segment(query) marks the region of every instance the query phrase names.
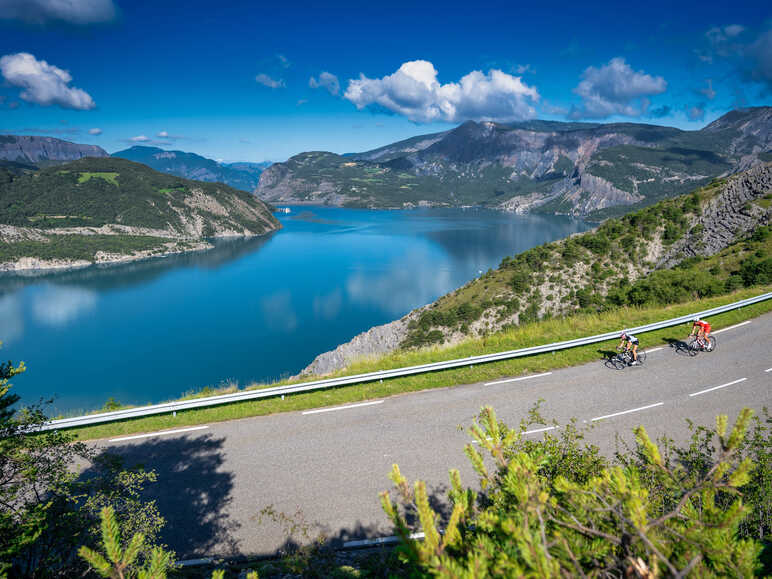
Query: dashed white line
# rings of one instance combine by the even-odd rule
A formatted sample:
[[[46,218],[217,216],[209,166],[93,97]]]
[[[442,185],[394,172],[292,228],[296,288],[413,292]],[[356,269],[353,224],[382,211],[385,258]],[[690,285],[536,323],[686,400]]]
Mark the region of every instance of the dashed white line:
[[[591,419],[591,421],[597,421],[618,416],[631,413],[648,409],[660,406],[664,404],[664,402],[660,402],[654,404],[623,411],[607,415],[596,417]]]
[[[713,331],[712,334],[716,334],[730,330],[746,325],[751,323],[751,321],[749,320],[722,329]]]
[[[375,405],[383,403],[383,400],[376,401],[367,402],[336,407],[313,410],[302,412],[302,415],[307,415],[312,414],[329,412],[354,408],[366,406]]]
[[[502,380],[486,383],[483,385],[487,386],[500,384],[520,381],[547,376],[552,374],[552,372],[547,372],[538,374],[521,377]]]
[[[523,432],[523,434],[533,434],[552,430],[558,428],[555,426],[549,426],[551,427],[547,427],[536,429],[531,430]]]
[[[766,373],[772,372],[772,368],[768,368],[770,369],[766,369],[765,372]]]
[[[742,378],[714,387],[710,388],[690,394],[688,395],[691,397],[699,395],[730,386],[736,384],[740,383],[747,380],[747,378]]]
[[[658,351],[663,350],[663,347],[658,347],[656,348],[645,350],[646,354]]]
[[[210,428],[206,426],[198,426],[158,432],[138,435],[129,436],[111,439],[109,439],[109,442],[119,442],[157,436],[162,436],[200,430]]]

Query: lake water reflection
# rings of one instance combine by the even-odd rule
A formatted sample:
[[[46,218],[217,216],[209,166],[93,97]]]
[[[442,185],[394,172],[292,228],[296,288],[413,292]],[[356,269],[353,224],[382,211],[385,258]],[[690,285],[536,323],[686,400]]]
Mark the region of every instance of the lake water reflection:
[[[333,208],[296,208],[292,214],[280,216],[284,229],[266,238],[218,242],[214,250],[125,265],[33,276],[0,276],[0,358],[25,361],[30,369],[14,380],[14,390],[27,401],[54,396],[53,411],[70,412],[99,408],[110,396],[124,403],[152,403],[175,397],[184,392],[232,380],[242,385],[296,373],[317,356],[372,326],[385,323],[461,285],[501,261],[503,257],[590,227],[587,223],[562,217],[521,216],[478,209],[391,211],[348,210]]]

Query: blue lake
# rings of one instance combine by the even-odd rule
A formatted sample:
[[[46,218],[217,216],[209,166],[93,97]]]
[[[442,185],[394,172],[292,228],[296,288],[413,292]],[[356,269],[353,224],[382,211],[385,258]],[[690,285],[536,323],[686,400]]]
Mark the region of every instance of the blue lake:
[[[297,373],[318,354],[333,348],[374,325],[386,323],[458,287],[491,267],[496,267],[504,256],[590,228],[589,224],[563,217],[523,216],[478,209],[433,209],[402,211],[379,211],[295,207],[292,214],[280,216],[284,229],[266,238],[221,242],[211,251],[121,265],[42,275],[0,277],[0,358],[27,362],[28,371],[14,379],[14,389],[26,403],[53,396],[53,413],[99,409],[110,396],[123,403],[139,404],[168,400],[185,392],[232,381],[243,386],[253,381],[268,381]]]

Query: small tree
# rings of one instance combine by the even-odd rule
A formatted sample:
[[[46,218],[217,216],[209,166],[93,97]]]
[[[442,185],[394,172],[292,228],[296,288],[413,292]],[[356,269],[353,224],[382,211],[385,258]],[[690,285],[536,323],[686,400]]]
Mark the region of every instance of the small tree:
[[[139,557],[147,547],[143,533],[135,533],[124,548],[122,545],[120,528],[116,518],[113,507],[104,507],[101,512],[101,546],[104,551],[105,555],[83,545],[77,552],[100,576],[113,579],[164,579],[173,565],[172,554],[159,547],[151,547],[146,567],[137,567]]]
[[[486,407],[470,430],[481,451],[468,443],[466,453],[479,478],[480,493],[462,486],[458,470],[450,471],[452,511],[443,534],[438,531],[439,515],[430,507],[425,484],[418,480],[412,489],[395,464],[391,474],[401,500],[395,504],[387,491],[381,494],[382,505],[400,537],[403,560],[411,562],[417,576],[427,574],[443,577],[526,576],[539,577],[583,576],[587,575],[653,577],[664,575],[680,577],[692,572],[699,576],[752,576],[758,566],[759,544],[751,539],[738,538],[738,527],[748,512],[738,489],[749,482],[753,467],[751,459],[739,457],[751,413],[749,409],[741,412],[734,427],[728,433],[726,416],[718,416],[715,432],[720,447],[710,463],[693,472],[685,465],[668,464],[641,426],[635,432],[639,463],[609,464],[583,450],[570,437],[563,442],[576,456],[556,469],[555,438],[548,436],[546,442],[525,442],[522,433],[497,422],[493,409]],[[421,542],[412,540],[405,510],[415,511],[426,538]],[[652,497],[654,486],[662,491]]]

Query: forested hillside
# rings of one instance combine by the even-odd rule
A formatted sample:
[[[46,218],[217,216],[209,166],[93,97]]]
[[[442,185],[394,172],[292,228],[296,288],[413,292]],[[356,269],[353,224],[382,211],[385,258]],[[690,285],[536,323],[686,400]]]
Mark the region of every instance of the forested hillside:
[[[16,167],[0,167],[0,261],[9,264],[23,259],[46,260],[112,261],[123,256],[158,252],[163,253],[210,247],[205,238],[223,236],[252,236],[267,233],[280,227],[269,208],[250,194],[218,183],[203,183],[162,174],[140,164],[117,158],[87,158],[37,171]],[[24,267],[36,267],[34,260]]]

